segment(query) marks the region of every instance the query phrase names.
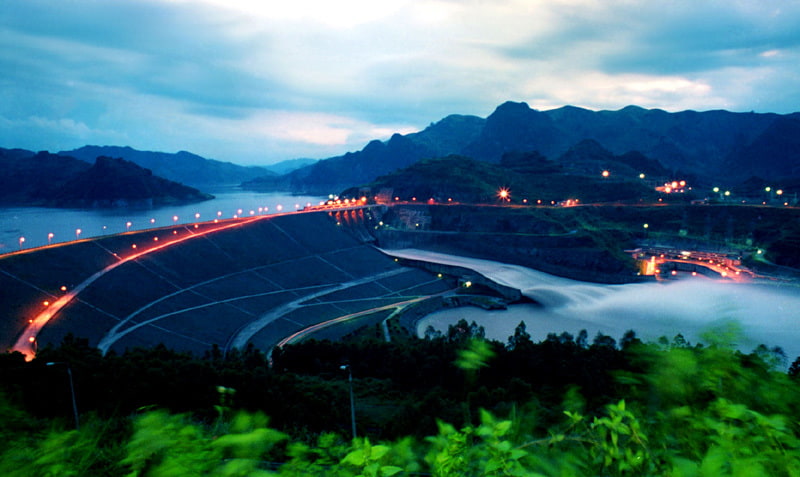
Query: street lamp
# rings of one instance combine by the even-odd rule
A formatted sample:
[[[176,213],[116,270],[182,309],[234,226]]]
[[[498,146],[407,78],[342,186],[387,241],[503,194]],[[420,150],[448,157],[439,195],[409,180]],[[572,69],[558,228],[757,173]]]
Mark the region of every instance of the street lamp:
[[[54,236],[54,233],[50,232],[52,233],[48,233],[47,240],[48,238],[48,245],[50,245]]]
[[[353,383],[352,373],[350,365],[341,365],[340,369],[348,371],[349,389],[350,404],[351,422],[353,440],[357,437],[356,430],[355,410],[354,406]]]
[[[68,363],[64,362],[47,362],[46,366],[62,365],[66,366],[69,381],[71,398],[76,430],[79,429],[79,417],[77,407],[72,374],[71,368]]]
[[[127,223],[126,221],[126,231],[129,231],[131,226],[132,226],[132,222],[128,221]]]
[[[82,231],[79,227],[75,232],[76,234],[76,240],[79,240],[80,236],[80,235]]]
[[[498,190],[497,195],[500,200],[501,201],[505,201],[510,202],[510,192],[507,188],[503,187]]]
[[[25,241],[25,237],[19,237],[19,245],[20,251],[23,247],[23,245]]]

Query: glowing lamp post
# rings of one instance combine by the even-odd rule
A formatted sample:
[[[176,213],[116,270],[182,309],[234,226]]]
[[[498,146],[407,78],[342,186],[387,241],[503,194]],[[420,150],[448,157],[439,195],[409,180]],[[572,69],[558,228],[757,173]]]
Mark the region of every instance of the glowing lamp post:
[[[127,223],[126,221],[126,232],[129,231],[131,226],[132,226],[132,222],[128,221]]]
[[[25,241],[25,237],[19,237],[19,245],[20,251],[23,247],[23,245]]]
[[[48,238],[48,244],[49,246],[52,242],[53,237],[54,239],[54,233],[50,232],[52,233],[48,233],[47,240]]]
[[[78,240],[80,239],[80,235],[82,232],[82,231],[79,227],[75,232],[76,236],[76,240]]]
[[[497,194],[499,199],[502,201],[506,202],[510,202],[510,194],[509,190],[505,188],[501,188],[498,192]]]

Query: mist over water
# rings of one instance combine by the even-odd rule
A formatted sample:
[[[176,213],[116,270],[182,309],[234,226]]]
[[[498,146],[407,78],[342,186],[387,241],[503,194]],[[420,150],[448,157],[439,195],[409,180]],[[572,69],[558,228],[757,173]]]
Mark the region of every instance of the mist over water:
[[[323,198],[315,196],[294,196],[283,193],[264,193],[245,191],[233,187],[207,191],[214,195],[215,199],[198,203],[154,208],[68,209],[34,207],[0,208],[0,254],[19,250],[19,238],[24,237],[23,247],[30,248],[48,244],[48,233],[53,233],[52,243],[64,242],[76,239],[76,229],[81,228],[80,239],[124,232],[128,230],[127,223],[131,222],[130,230],[141,230],[150,228],[212,220],[221,212],[220,218],[230,219],[235,215],[249,216],[251,211],[256,215],[277,213],[279,204],[284,212],[295,210],[295,206],[303,207],[309,203],[317,205]],[[178,217],[177,223],[173,219],[174,215]],[[199,219],[194,218],[199,213]]]
[[[564,279],[534,270],[507,264],[415,251],[398,251],[407,255],[471,268],[498,282],[521,289],[524,295],[541,304],[512,305],[506,310],[485,310],[475,307],[447,309],[429,315],[418,323],[417,333],[422,336],[429,325],[443,332],[462,318],[484,326],[487,337],[505,343],[521,320],[534,340],[542,340],[549,334],[567,332],[575,336],[585,328],[591,341],[598,332],[620,339],[627,330],[633,329],[641,340],[655,341],[663,335],[671,341],[679,332],[692,344],[705,341],[700,337],[711,328],[732,320],[741,326],[743,337],[738,347],[747,353],[760,344],[782,347],[790,362],[800,355],[800,287],[788,285],[741,283],[711,279],[701,276],[669,281],[618,285],[603,285]]]

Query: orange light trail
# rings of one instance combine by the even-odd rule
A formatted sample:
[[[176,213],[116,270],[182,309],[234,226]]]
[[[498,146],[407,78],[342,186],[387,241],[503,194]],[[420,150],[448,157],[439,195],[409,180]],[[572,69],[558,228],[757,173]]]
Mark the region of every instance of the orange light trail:
[[[122,258],[114,254],[120,260],[109,265],[92,275],[81,283],[49,305],[46,310],[30,320],[11,350],[22,353],[29,362],[36,355],[36,337],[43,327],[62,309],[68,304],[80,293],[99,278],[122,264],[135,260],[152,252],[156,252],[191,239],[203,236],[207,234],[240,226],[259,220],[276,216],[258,216],[223,225],[215,224],[208,229],[201,232],[190,231],[186,236],[173,238],[168,242],[159,244]]]

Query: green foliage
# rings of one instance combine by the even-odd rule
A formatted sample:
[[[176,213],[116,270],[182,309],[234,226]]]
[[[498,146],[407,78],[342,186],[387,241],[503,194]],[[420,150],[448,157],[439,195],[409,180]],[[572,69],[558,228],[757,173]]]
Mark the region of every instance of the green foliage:
[[[425,380],[425,366],[441,374],[448,369],[454,386],[469,403],[465,405],[440,388],[421,402],[404,401],[398,420],[430,408],[442,417],[426,438],[381,439],[367,416],[394,394],[380,373],[392,373],[394,368],[370,368],[388,363],[364,359],[351,349],[358,403],[370,402],[356,411],[364,437],[350,441],[334,433],[298,433],[292,438],[272,427],[260,412],[232,411],[243,391],[232,392],[228,385],[219,387],[217,413],[206,419],[154,409],[123,420],[84,414],[80,431],[70,430],[71,420],[40,421],[0,396],[0,428],[6,444],[0,451],[0,474],[12,476],[127,475],[133,477],[202,476],[407,476],[427,473],[436,476],[627,476],[654,475],[694,477],[762,475],[800,477],[800,382],[776,367],[779,350],[760,347],[746,356],[731,346],[742,340],[735,327],[724,323],[711,346],[692,346],[680,338],[660,345],[642,344],[629,334],[623,351],[604,339],[589,347],[584,336],[577,341],[569,334],[552,335],[537,345],[522,339],[511,349],[478,338],[452,342],[443,337],[419,342],[424,354],[400,354],[398,361],[416,364],[410,379]],[[281,382],[281,400],[320,402],[315,411],[317,419],[348,424],[346,387],[330,344],[308,343],[303,366],[338,378],[327,386],[315,377],[314,387],[298,393]],[[578,386],[557,387],[547,376],[557,374],[576,384],[583,369],[622,369],[613,388],[592,388],[588,378]],[[514,395],[529,397],[532,386],[551,386],[558,399],[544,399],[546,392],[517,406]],[[397,349],[366,343],[364,347],[387,362]],[[514,367],[518,368],[510,383],[502,370]],[[277,362],[292,366],[291,355],[283,354]],[[491,410],[470,411],[485,404],[496,406]]]
[[[466,348],[459,350],[457,359],[454,364],[460,368],[467,371],[474,371],[484,367],[488,366],[488,361],[495,355],[487,341],[479,339],[471,339],[467,344]]]
[[[138,417],[134,424],[134,433],[126,447],[127,455],[121,463],[131,469],[129,477],[150,476],[156,477],[216,475],[230,477],[272,475],[258,468],[263,458],[274,445],[286,438],[284,434],[267,427],[267,420],[263,415],[238,413],[227,426],[227,433],[221,436],[209,435],[209,431],[190,421],[186,415],[170,415],[162,411],[154,411]]]
[[[453,426],[439,422],[439,435],[428,439],[431,448],[425,458],[434,476],[445,477],[453,477],[467,475],[500,476],[532,476],[540,474],[531,473],[521,464],[521,459],[528,454],[525,450],[514,446],[508,437],[512,427],[512,420],[498,420],[486,411],[481,411],[481,424],[476,427],[469,426],[457,431]]]
[[[29,433],[24,433],[18,428],[14,436],[4,440],[4,448],[0,458],[0,475],[15,477],[27,477],[33,475],[46,477],[100,475],[115,475],[119,469],[119,463],[122,458],[122,451],[117,444],[113,422],[90,419],[78,430],[64,430],[55,428],[48,430],[40,429],[48,424],[44,422],[34,422],[39,429],[30,428]]]

